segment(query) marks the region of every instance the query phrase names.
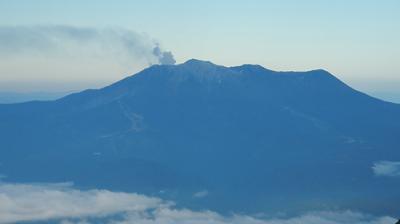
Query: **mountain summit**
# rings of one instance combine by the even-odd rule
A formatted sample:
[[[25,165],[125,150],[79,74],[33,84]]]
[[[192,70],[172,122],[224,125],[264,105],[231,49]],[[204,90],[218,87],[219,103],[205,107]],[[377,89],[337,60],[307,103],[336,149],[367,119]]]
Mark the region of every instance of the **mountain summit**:
[[[206,208],[224,212],[247,210],[251,212],[272,211],[295,211],[319,207],[353,209],[386,213],[394,213],[398,208],[400,179],[393,176],[377,175],[375,164],[380,161],[399,161],[400,105],[385,102],[354,90],[326,71],[316,70],[305,72],[277,72],[255,65],[227,67],[193,59],[178,65],[155,65],[102,89],[88,90],[70,95],[55,101],[0,105],[0,174],[6,175],[9,182],[59,182],[72,181],[79,187],[94,187],[144,193],[174,200],[187,207]],[[198,192],[208,192],[200,197],[196,196]]]

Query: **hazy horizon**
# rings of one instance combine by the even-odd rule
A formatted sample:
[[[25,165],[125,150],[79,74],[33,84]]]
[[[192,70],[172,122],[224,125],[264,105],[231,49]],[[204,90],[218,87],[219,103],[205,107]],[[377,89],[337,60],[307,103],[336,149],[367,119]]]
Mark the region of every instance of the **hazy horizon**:
[[[122,79],[137,74],[127,74],[120,78],[113,80],[87,81],[39,81],[41,80],[33,81],[29,81],[20,82],[16,81],[8,82],[0,82],[0,103],[8,102],[24,102],[32,100],[44,100],[55,99],[59,96],[67,95],[71,93],[78,92],[88,89],[98,89],[109,85]],[[385,81],[376,81],[373,83],[363,80],[356,81],[352,80],[346,81],[347,80],[342,80],[355,89],[382,100],[395,103],[400,103],[400,90],[396,87],[400,86],[400,83]],[[231,65],[235,67],[239,65]],[[336,74],[332,74],[339,78]],[[305,70],[310,71],[315,69]],[[269,69],[271,68],[267,67],[265,68]]]

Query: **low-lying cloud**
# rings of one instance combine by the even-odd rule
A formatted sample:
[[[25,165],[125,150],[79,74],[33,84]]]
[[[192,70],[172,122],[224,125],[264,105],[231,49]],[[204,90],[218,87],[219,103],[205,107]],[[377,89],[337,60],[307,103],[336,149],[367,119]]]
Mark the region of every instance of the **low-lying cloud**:
[[[375,162],[372,167],[372,169],[375,175],[380,176],[396,177],[396,176],[400,177],[400,162],[398,161],[378,161],[380,162]]]
[[[340,224],[348,223],[357,224],[390,224],[395,223],[396,219],[389,217],[376,217],[360,213],[349,211],[321,212],[312,212],[295,217],[285,218],[277,218],[261,219],[243,215],[224,216],[212,211],[194,211],[186,209],[177,209],[174,204],[157,198],[131,193],[116,192],[95,189],[86,191],[75,189],[71,185],[55,184],[51,185],[25,184],[18,184],[0,183],[0,223],[13,223],[23,221],[45,221],[52,220],[57,222],[66,224],[83,223],[95,223],[94,219],[101,219],[104,223],[115,224],[139,224],[143,223],[150,224],[178,224],[182,223],[197,224],[226,224],[230,223],[237,224]]]
[[[3,184],[0,183],[0,223],[11,223],[21,221],[31,221],[68,218],[99,217],[104,217],[122,212],[142,212],[149,208],[163,207],[163,202],[159,199],[131,193],[113,192],[105,190],[94,190],[82,191],[74,189],[67,185],[62,185],[58,184],[52,185]]]

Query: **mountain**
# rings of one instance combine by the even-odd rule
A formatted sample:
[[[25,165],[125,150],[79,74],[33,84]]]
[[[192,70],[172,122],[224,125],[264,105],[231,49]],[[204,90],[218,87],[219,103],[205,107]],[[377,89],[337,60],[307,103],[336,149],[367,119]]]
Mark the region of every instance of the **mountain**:
[[[0,103],[3,104],[18,103],[31,101],[36,100],[54,100],[62,97],[68,94],[67,92],[0,92]]]
[[[395,175],[378,175],[374,172],[374,164],[381,161],[400,161],[400,105],[379,100],[357,91],[348,86],[326,71],[318,70],[303,72],[276,72],[257,65],[245,65],[233,67],[220,66],[206,61],[190,60],[180,65],[155,65],[102,89],[87,90],[52,101],[0,105],[0,173],[10,182],[59,182],[72,181],[78,186],[84,188],[92,187],[143,193],[177,201],[179,206],[201,209],[210,209],[222,212],[285,212],[292,213],[312,209],[353,209],[375,213],[394,214],[398,211],[398,202],[400,198],[400,178]]]

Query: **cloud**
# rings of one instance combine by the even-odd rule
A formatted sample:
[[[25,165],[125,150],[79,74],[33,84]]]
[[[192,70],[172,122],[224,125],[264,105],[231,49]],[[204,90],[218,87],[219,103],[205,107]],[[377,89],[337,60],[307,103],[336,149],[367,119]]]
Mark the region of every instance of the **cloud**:
[[[163,202],[159,199],[131,193],[113,192],[105,190],[94,190],[82,191],[74,189],[67,185],[38,185],[16,184],[5,184],[0,183],[0,223],[11,223],[21,221],[26,221],[45,220],[63,218],[103,217],[122,212],[142,212],[149,208],[164,207]]]
[[[323,212],[311,212],[296,217],[260,219],[244,215],[238,215],[224,216],[215,212],[209,211],[194,211],[186,209],[176,209],[173,203],[167,202],[160,199],[132,193],[114,192],[96,189],[83,191],[83,190],[74,189],[70,184],[50,184],[45,185],[33,184],[16,184],[2,183],[0,186],[0,223],[13,223],[23,221],[45,221],[52,220],[64,224],[83,224],[96,223],[96,218],[103,221],[100,223],[117,224],[184,224],[226,224],[230,223],[235,224],[340,224],[348,223],[357,224],[390,224],[395,223],[396,219],[389,217],[376,217],[360,213],[349,211]]]
[[[372,167],[372,169],[375,175],[380,176],[387,176],[391,177],[400,176],[400,162],[398,161],[378,161],[380,162],[375,162]]]
[[[193,194],[193,197],[198,198],[203,198],[205,197],[210,193],[206,190],[202,190],[204,191],[200,191]]]
[[[196,212],[188,210],[173,210],[168,208],[164,208],[155,211],[153,214],[153,219],[145,219],[135,214],[131,214],[125,217],[125,219],[121,221],[111,222],[114,224],[132,224],[136,223],[157,224],[350,224],[391,224],[396,222],[396,220],[390,217],[374,217],[359,213],[349,211],[337,212],[314,212],[295,217],[283,219],[270,219],[264,220],[242,215],[236,215],[229,217],[222,216],[216,213],[207,211],[205,212]]]
[[[55,25],[51,26],[0,26],[0,53],[2,57],[9,57],[14,55],[31,54],[46,55],[50,57],[57,55],[68,55],[78,57],[82,53],[88,56],[93,56],[97,57],[106,55],[111,56],[119,60],[142,60],[150,64],[174,64],[175,60],[171,52],[162,50],[157,42],[146,35],[129,30],[120,28],[115,28],[99,29],[87,27],[80,27],[61,25]]]

